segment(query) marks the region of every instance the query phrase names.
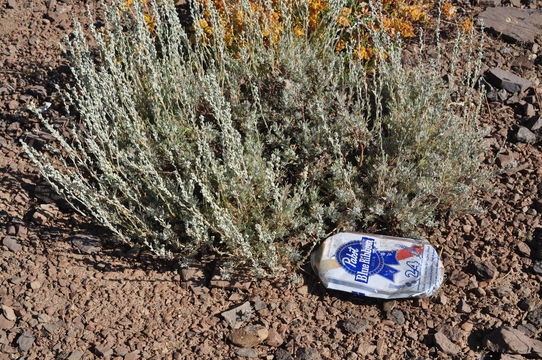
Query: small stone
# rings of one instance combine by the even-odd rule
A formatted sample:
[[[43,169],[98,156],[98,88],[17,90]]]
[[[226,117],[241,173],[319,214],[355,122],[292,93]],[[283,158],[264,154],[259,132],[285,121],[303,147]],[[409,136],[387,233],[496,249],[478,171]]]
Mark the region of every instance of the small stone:
[[[401,325],[405,323],[405,318],[404,314],[401,310],[397,309],[393,309],[392,311],[388,313],[388,317],[396,323],[396,324]]]
[[[266,338],[265,342],[266,344],[273,347],[278,347],[282,345],[284,341],[283,337],[278,333],[274,328],[269,329],[267,340]]]
[[[542,355],[542,342],[528,337],[518,330],[508,327],[502,327],[496,329],[487,335],[484,341],[487,348],[491,351],[502,353],[523,354],[529,354],[533,353],[538,355]]]
[[[50,316],[44,313],[38,315],[38,321],[41,323],[47,323],[51,321],[51,320]]]
[[[464,313],[470,313],[472,310],[469,304],[463,299],[464,300],[461,300],[458,307],[458,311]]]
[[[267,329],[263,327],[259,326],[249,326],[238,329],[234,329],[230,334],[229,338],[232,343],[238,346],[245,348],[250,348],[255,346],[259,344],[264,341],[268,337],[269,333]]]
[[[522,108],[522,115],[524,115],[528,117],[532,117],[536,115],[536,112],[534,106],[530,103],[526,103]]]
[[[18,252],[22,250],[22,245],[20,245],[15,237],[11,236],[5,236],[3,240],[3,245],[7,247],[10,251],[14,252]]]
[[[440,293],[437,298],[438,302],[443,305],[446,305],[448,303],[448,299],[444,293]]]
[[[535,297],[531,297],[529,298],[523,299],[518,303],[518,307],[523,310],[526,311],[531,311],[535,309],[538,304],[538,302]],[[542,326],[542,321],[541,324]]]
[[[67,360],[80,360],[82,358],[83,354],[83,352],[76,350],[77,351],[72,351],[68,357]]]
[[[138,360],[140,358],[139,353],[140,352],[136,350],[129,353],[124,356],[124,360]]]
[[[258,301],[254,301],[254,306],[253,304],[254,310],[258,311],[262,310],[267,309],[267,303],[263,301],[257,300]]]
[[[461,329],[465,331],[465,333],[469,334],[472,330],[473,329],[473,325],[472,323],[467,321],[461,325]]]
[[[293,360],[293,357],[285,350],[281,348],[279,348],[275,351],[274,356],[274,360]]]
[[[297,351],[296,355],[296,359],[299,360],[321,360],[321,357],[319,353],[316,349],[312,348],[301,348]]]
[[[14,310],[10,307],[6,305],[2,305],[1,307],[3,314],[7,320],[11,321],[15,321],[16,320],[16,316]]]
[[[542,275],[542,260],[538,260],[533,263],[533,271],[538,274],[541,275]]]
[[[501,0],[480,0],[480,4],[481,6],[492,7],[496,7],[501,5]]]
[[[531,311],[527,314],[527,320],[534,325],[539,328],[542,328],[542,306],[538,308]]]
[[[517,164],[516,157],[514,153],[510,154],[501,154],[497,155],[496,161],[498,165],[502,168],[515,166]]]
[[[529,257],[531,253],[531,248],[524,242],[519,242],[517,246],[518,252],[521,255],[527,257]]]
[[[17,100],[13,100],[8,103],[8,109],[12,111],[17,109],[19,106],[19,102]]]
[[[33,334],[30,332],[25,332],[19,336],[17,340],[17,344],[19,348],[22,352],[27,352],[31,348],[33,344],[35,339]]]
[[[525,90],[533,84],[528,80],[520,77],[508,71],[497,68],[492,68],[486,72],[486,77],[490,84],[498,88],[504,89],[511,93],[519,93]]]
[[[30,288],[34,290],[36,290],[40,288],[41,288],[41,282],[37,281],[32,281],[30,284]]]
[[[504,102],[505,101],[509,98],[510,94],[504,89],[501,89],[497,91],[497,95],[500,100]]]
[[[247,301],[241,305],[224,312],[221,315],[232,329],[237,329],[241,327],[241,325],[251,317],[253,311],[249,301]]]
[[[393,300],[389,301],[385,301],[383,304],[383,311],[387,313],[388,312],[389,312],[393,309],[394,309],[397,304],[397,301]]]
[[[7,7],[10,9],[14,9],[18,8],[18,1],[16,0],[8,0],[7,3]]]
[[[475,292],[473,293],[479,297],[483,297],[487,295],[486,291],[482,287],[478,287],[472,292]]]
[[[532,143],[536,142],[537,137],[536,136],[532,131],[525,127],[521,126],[520,126],[517,133],[516,134],[516,140],[520,142],[528,143]]]
[[[91,254],[95,253],[99,251],[101,247],[101,241],[96,237],[89,235],[80,234],[70,238],[73,245],[82,252],[86,254]]]
[[[436,345],[444,352],[451,355],[458,355],[461,351],[461,347],[453,343],[442,331],[438,331],[434,336],[434,340]]]
[[[497,276],[498,272],[495,266],[492,264],[486,261],[487,262],[482,262],[482,261],[478,259],[473,264],[475,274],[481,281],[494,279]]]
[[[121,345],[115,348],[114,349],[114,353],[119,356],[124,356],[129,353],[129,348],[126,347]]]
[[[241,357],[251,358],[255,358],[259,356],[258,355],[257,351],[251,348],[240,348],[235,350],[236,354]]]
[[[15,325],[15,321],[11,321],[7,319],[4,315],[0,315],[0,330],[3,329],[10,330]]]
[[[363,332],[367,329],[369,324],[368,320],[362,318],[358,318],[352,317],[354,318],[348,318],[343,320],[339,322],[339,326],[346,332],[352,334],[359,334]]]
[[[94,347],[94,349],[97,355],[103,357],[107,357],[113,355],[113,349],[107,345],[99,345]]]
[[[308,287],[305,285],[302,286],[297,289],[298,294],[303,295],[301,296],[307,295],[308,291]]]
[[[542,117],[537,117],[539,118],[535,119],[530,127],[531,132],[532,131],[535,131],[541,129],[542,127]]]

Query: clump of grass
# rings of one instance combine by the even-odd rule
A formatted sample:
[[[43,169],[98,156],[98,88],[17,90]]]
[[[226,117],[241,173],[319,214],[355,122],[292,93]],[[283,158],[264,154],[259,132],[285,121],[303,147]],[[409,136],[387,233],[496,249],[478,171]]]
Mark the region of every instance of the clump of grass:
[[[92,48],[80,28],[67,43],[76,87],[65,92],[66,104],[77,109],[81,125],[72,129],[71,138],[65,138],[50,123],[43,121],[58,142],[41,152],[23,144],[28,155],[57,192],[77,209],[111,231],[122,243],[144,245],[161,256],[189,256],[210,250],[220,254],[232,265],[248,265],[259,275],[278,275],[289,263],[299,261],[306,250],[336,229],[362,230],[377,226],[391,233],[410,235],[422,226],[431,226],[438,212],[459,209],[472,204],[471,193],[480,180],[481,137],[476,127],[477,106],[472,81],[477,77],[477,61],[462,79],[443,81],[440,72],[442,64],[438,60],[408,68],[401,64],[401,43],[394,43],[377,27],[370,27],[376,55],[370,65],[359,60],[355,46],[347,46],[340,52],[336,51],[345,2],[332,0],[319,22],[316,36],[299,36],[295,29],[302,18],[309,29],[311,9],[307,7],[281,8],[282,32],[270,43],[267,21],[246,21],[236,40],[246,44],[233,50],[224,35],[227,25],[211,2],[205,9],[193,2],[194,31],[185,31],[170,1],[155,2],[146,2],[144,12],[136,0],[131,11],[124,11],[121,2],[109,8],[103,29],[91,28]],[[238,0],[235,10],[248,12],[253,2]],[[219,36],[208,36],[207,25]],[[457,61],[458,41],[452,65]],[[467,55],[475,60],[476,52]]]

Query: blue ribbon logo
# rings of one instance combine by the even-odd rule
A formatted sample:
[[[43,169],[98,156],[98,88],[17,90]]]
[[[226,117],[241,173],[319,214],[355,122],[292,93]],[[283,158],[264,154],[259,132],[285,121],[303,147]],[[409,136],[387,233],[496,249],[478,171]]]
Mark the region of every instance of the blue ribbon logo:
[[[379,275],[394,283],[394,275],[400,271],[389,265],[399,265],[396,255],[397,251],[376,251],[374,248],[374,239],[367,237],[362,237],[362,239],[349,242],[340,247],[336,253],[336,258],[340,265],[348,272],[354,275],[355,280],[362,283],[367,283],[371,275]]]

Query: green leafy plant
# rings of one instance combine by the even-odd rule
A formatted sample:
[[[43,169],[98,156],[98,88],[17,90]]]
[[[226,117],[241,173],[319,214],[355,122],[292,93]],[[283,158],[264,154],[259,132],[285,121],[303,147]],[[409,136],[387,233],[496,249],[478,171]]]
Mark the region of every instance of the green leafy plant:
[[[313,245],[335,230],[384,229],[390,233],[410,235],[421,227],[433,225],[437,212],[461,209],[472,203],[470,195],[480,180],[481,135],[476,127],[478,105],[473,87],[478,71],[477,51],[465,41],[456,43],[447,83],[441,77],[441,61],[437,59],[411,67],[402,66],[402,44],[391,42],[385,33],[374,30],[375,60],[369,65],[359,60],[352,47],[337,53],[338,21],[345,4],[340,1],[331,2],[312,37],[295,35],[288,8],[281,9],[283,33],[270,45],[265,21],[246,22],[238,41],[248,44],[232,53],[223,36],[207,37],[202,22],[218,34],[223,30],[220,16],[212,6],[203,11],[195,2],[192,11],[194,29],[188,32],[179,21],[175,8],[168,2],[148,3],[145,12],[134,1],[132,12],[120,11],[122,3],[109,7],[104,28],[91,30],[91,43],[79,27],[67,45],[76,86],[65,92],[66,104],[76,109],[80,123],[67,138],[44,119],[44,124],[58,141],[41,152],[23,143],[26,152],[55,190],[80,211],[111,231],[122,243],[143,245],[162,256],[189,256],[209,250],[221,254],[232,265],[248,265],[259,275],[278,275],[289,263],[301,260]],[[463,78],[453,79],[460,46],[472,58]],[[234,6],[250,8],[251,2],[242,0]],[[153,20],[152,29],[148,23],[149,15]]]

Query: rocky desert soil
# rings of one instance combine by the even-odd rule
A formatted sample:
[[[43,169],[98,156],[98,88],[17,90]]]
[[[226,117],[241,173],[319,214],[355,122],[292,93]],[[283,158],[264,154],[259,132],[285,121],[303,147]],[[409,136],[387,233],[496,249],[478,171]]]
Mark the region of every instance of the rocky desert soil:
[[[295,272],[288,281],[275,282],[246,279],[225,280],[214,274],[213,258],[184,269],[139,250],[110,245],[88,220],[77,216],[52,193],[22,151],[18,140],[24,139],[39,147],[52,140],[26,108],[34,102],[59,129],[66,129],[72,120],[61,105],[54,85],[64,86],[71,80],[59,44],[62,37],[70,33],[74,18],[86,25],[85,6],[96,9],[96,1],[42,0],[0,0],[0,359],[220,359],[249,358],[286,360],[291,359],[542,359],[542,288],[542,186],[541,119],[542,97],[542,1],[525,0],[465,2],[458,4],[460,15],[485,20],[486,30],[484,69],[488,91],[480,125],[487,129],[485,166],[495,174],[480,197],[483,213],[446,217],[428,238],[442,254],[447,276],[440,292],[433,298],[396,301],[383,301],[325,290],[310,270]]]

